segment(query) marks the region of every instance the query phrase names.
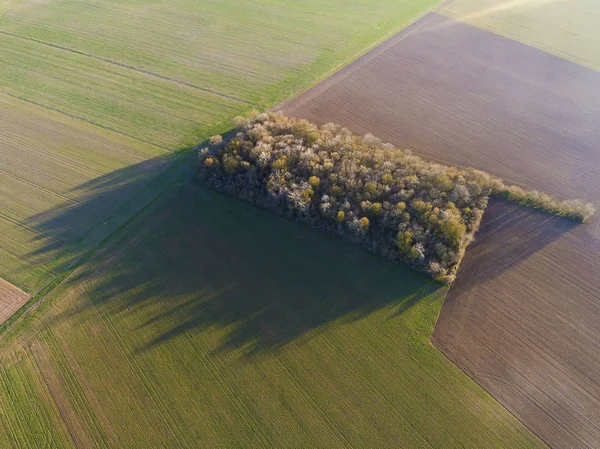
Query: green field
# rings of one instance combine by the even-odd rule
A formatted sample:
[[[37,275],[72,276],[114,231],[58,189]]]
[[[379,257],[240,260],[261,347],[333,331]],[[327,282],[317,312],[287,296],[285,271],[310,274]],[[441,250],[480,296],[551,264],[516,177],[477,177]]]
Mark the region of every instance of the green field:
[[[409,269],[207,189],[190,177],[179,185],[45,299],[36,319],[30,318],[19,326],[28,329],[5,352],[2,368],[2,420],[14,447],[34,447],[37,441],[53,442],[56,447],[419,447],[536,447],[540,443],[497,403],[427,342],[447,291]],[[36,412],[21,406],[34,403]]]
[[[86,199],[96,190],[109,186],[115,170],[170,152],[191,147],[215,133],[229,129],[232,118],[253,108],[270,106],[305,87],[433,6],[438,0],[382,1],[373,6],[368,0],[351,0],[339,6],[320,0],[306,2],[268,1],[249,2],[227,1],[134,1],[8,0],[0,3],[0,112],[3,124],[0,136],[0,276],[34,294],[62,273],[151,199],[152,193],[136,198],[137,192],[123,192],[123,197],[112,197],[108,203],[91,205]],[[68,218],[72,227],[59,233],[52,217],[65,208],[74,211]]]
[[[0,448],[73,447],[345,447],[536,447],[542,444],[510,414],[427,342],[447,290],[406,268],[199,186],[192,174],[195,156],[186,149],[216,132],[227,131],[234,115],[275,104],[304,88],[434,5],[437,0],[259,1],[131,1],[7,0],[0,4],[0,276],[34,294],[34,308],[0,331]]]
[[[366,0],[354,0],[338,5],[321,0],[297,2],[266,0],[254,2],[192,0],[156,1],[6,0],[0,14],[1,90],[9,94],[169,149],[195,144],[206,135],[208,127],[229,125],[231,116],[252,106],[264,107],[280,101],[409,21],[427,8],[436,4],[437,0],[380,1],[375,4]]]
[[[136,188],[121,192],[119,197],[107,194],[115,187],[124,183],[125,168],[146,161],[146,170],[159,175],[167,164],[155,162],[169,153],[159,148],[83,123],[60,114],[37,107],[0,93],[0,144],[2,149],[0,158],[0,276],[30,292],[36,292],[67,269],[82,251],[96,244],[108,235],[123,218],[152,197],[153,192],[144,192],[147,185],[137,184]],[[101,191],[108,192],[102,199],[96,195]],[[89,200],[92,195],[97,196],[94,201]]]
[[[600,34],[597,27],[600,22],[600,2],[592,0],[454,0],[441,9],[440,13],[453,18],[543,50],[592,69],[600,70]]]

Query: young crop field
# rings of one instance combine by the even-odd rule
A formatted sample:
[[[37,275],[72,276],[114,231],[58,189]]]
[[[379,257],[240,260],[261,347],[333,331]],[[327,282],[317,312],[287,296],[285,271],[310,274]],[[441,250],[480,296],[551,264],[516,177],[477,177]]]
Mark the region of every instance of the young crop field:
[[[521,42],[436,14],[430,14],[325,81],[282,106],[284,112],[319,123],[336,122],[359,134],[370,132],[398,146],[413,149],[415,153],[447,163],[478,168],[518,184],[566,197],[578,197],[596,203],[600,197],[600,129],[596,123],[600,113],[600,73],[588,68]],[[468,251],[445,307],[434,337],[435,344],[552,447],[593,448],[599,447],[600,380],[596,373],[600,332],[594,322],[600,302],[600,219],[597,215],[582,227],[541,213],[499,203],[484,218],[484,227]],[[547,24],[541,39],[554,40],[553,27]],[[514,6],[532,2],[506,2]],[[469,2],[456,1],[449,8]],[[576,16],[585,12],[574,7]]]
[[[68,1],[37,2],[13,0],[6,2],[0,17],[0,37],[2,48],[2,91],[26,100],[169,149],[197,144],[212,126],[227,126],[232,117],[253,105],[264,106],[283,99],[404,24],[425,9],[435,4],[436,0],[412,0],[399,5],[392,0],[380,2],[375,6],[364,0],[355,0],[342,7],[328,6],[328,2],[314,1],[295,4],[278,1],[249,2],[180,0],[173,2]]]
[[[231,118],[252,108],[270,105],[311,83],[436,4],[437,0],[382,1],[374,5],[365,0],[351,0],[342,6],[319,0],[303,2],[271,1],[156,1],[6,0],[0,6],[0,114],[2,125],[0,144],[0,276],[33,294],[56,278],[157,194],[141,186],[144,196],[130,190],[118,198],[105,194],[103,203],[89,204],[85,198],[99,189],[110,190],[115,172],[128,176],[122,168],[148,161],[144,176],[152,187],[152,173],[158,176],[172,161],[164,155],[176,150],[185,149],[231,126]],[[52,218],[63,210],[71,210],[70,228],[60,228]]]
[[[5,279],[35,293],[66,268],[84,249],[106,237],[120,220],[127,201],[139,196],[145,185],[138,184],[139,190],[123,191],[120,197],[105,195],[102,201],[87,202],[89,195],[96,195],[113,184],[120,185],[123,181],[110,173],[149,159],[163,160],[159,155],[167,153],[159,148],[77,121],[54,112],[45,110],[11,97],[0,94],[0,144],[2,148],[0,155],[0,272]],[[154,163],[150,160],[147,164],[147,171],[158,174],[166,164]]]
[[[3,396],[1,418],[12,447],[86,447],[447,447],[543,447],[541,442],[428,342],[447,290],[402,266],[389,262],[337,240],[200,186],[191,175],[146,213],[50,294],[33,316],[18,325],[27,331],[14,327],[4,345],[0,386]],[[29,410],[22,404],[35,404],[35,414]]]

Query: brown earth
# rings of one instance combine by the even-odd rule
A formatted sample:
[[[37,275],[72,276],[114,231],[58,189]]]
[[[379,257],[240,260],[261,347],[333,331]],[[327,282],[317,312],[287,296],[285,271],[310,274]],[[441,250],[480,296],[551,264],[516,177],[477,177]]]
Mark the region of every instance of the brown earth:
[[[359,134],[371,133],[402,148],[410,148],[420,155],[447,163],[476,167],[501,176],[506,180],[566,197],[586,197],[589,201],[598,199],[598,174],[600,170],[600,129],[598,125],[600,114],[600,74],[537,49],[450,19],[431,13],[419,21],[315,87],[280,107],[285,112],[317,123],[336,122]]]
[[[578,197],[598,204],[600,192],[600,74],[512,40],[434,14],[430,14],[324,82],[280,107],[284,112],[320,123],[337,122],[357,133],[371,133],[398,146],[413,149],[417,154],[443,162],[483,169],[512,182],[564,197]],[[600,448],[600,219],[597,215],[580,227],[568,221],[500,201],[492,201],[475,242],[469,248],[444,307],[432,341],[551,447]]]
[[[0,278],[0,325],[4,322],[24,304],[26,303],[31,296],[8,282]]]
[[[433,343],[464,370],[551,447],[572,448],[600,448],[600,282],[598,277],[600,266],[600,241],[589,234],[589,229],[559,218],[502,201],[492,201],[485,215],[475,242],[468,249],[455,282],[449,292],[432,338]]]

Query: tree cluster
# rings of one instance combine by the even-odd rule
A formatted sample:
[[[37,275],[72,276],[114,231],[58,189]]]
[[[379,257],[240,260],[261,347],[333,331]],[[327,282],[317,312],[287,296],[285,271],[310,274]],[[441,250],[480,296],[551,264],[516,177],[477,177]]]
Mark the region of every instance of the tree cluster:
[[[501,186],[493,189],[492,194],[522,205],[542,210],[554,215],[561,216],[577,222],[583,223],[594,214],[596,210],[593,204],[577,199],[566,200],[557,198],[542,192],[525,190],[517,186]]]
[[[491,190],[480,182],[478,173],[427,162],[407,151],[402,151],[371,136],[357,137],[345,129],[333,124],[318,127],[306,121],[289,118],[279,114],[263,113],[251,119],[238,119],[237,134],[225,142],[218,136],[211,138],[211,146],[200,151],[198,176],[210,186],[319,229],[332,233],[390,259],[402,261],[440,281],[451,282],[467,244],[478,227]]]
[[[498,195],[517,202],[584,222],[594,211],[593,206],[579,201],[562,201],[538,192],[529,192],[514,186],[507,186],[499,179],[476,169],[460,169],[426,161],[408,151],[398,149],[369,134],[359,137],[334,123],[318,127],[308,121],[287,117],[279,113],[261,113],[248,118],[236,117],[236,133],[225,141],[218,135],[210,139],[210,146],[199,151],[198,177],[212,187],[321,230],[329,232],[387,258],[403,262],[437,280],[448,283],[452,282],[465,249],[478,228],[490,195]]]

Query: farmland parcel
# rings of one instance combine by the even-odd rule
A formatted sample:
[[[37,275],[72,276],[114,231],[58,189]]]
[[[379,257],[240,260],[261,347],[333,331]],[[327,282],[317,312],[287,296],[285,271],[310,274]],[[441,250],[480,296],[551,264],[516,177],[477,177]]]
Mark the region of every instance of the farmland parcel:
[[[600,70],[600,54],[597,50],[600,46],[600,36],[597,32],[600,21],[600,3],[594,0],[505,0],[501,1],[491,0],[453,0],[445,4],[438,12],[459,21],[481,28],[523,43],[592,69]]]
[[[0,5],[0,89],[4,114],[2,196],[3,228],[0,238],[8,279],[34,293],[47,284],[54,289],[2,337],[0,388],[0,447],[248,447],[331,446],[484,447],[536,447],[542,444],[484,391],[448,362],[427,341],[446,292],[417,274],[204,189],[181,175],[194,166],[182,150],[230,126],[230,118],[253,107],[266,107],[302,88],[435,3],[431,1],[348,1],[341,5],[329,2],[239,1],[12,1]]]
[[[600,113],[600,73],[538,49],[439,15],[429,15],[322,83],[282,107],[285,112],[320,123],[336,122],[359,134],[371,132],[400,147],[443,162],[482,169],[511,182],[565,196],[580,197],[591,202],[600,199],[600,129],[596,123]],[[433,341],[547,443],[559,448],[596,448],[600,444],[598,354],[600,335],[596,321],[600,299],[600,220],[597,216],[580,228],[548,216],[498,203],[484,222],[482,234],[459,272]]]
[[[200,186],[193,176],[171,192],[42,302],[42,321],[30,322],[24,345],[15,345],[4,351],[6,363],[2,363],[2,418],[15,447],[33,447],[44,438],[59,447],[357,447],[512,447],[542,447],[540,442],[427,341],[447,290],[403,266],[383,260],[364,251]],[[28,413],[21,405],[34,399],[39,413]]]
[[[31,296],[11,284],[0,278],[0,325],[30,298]]]
[[[600,355],[596,349],[599,337],[600,291],[597,279],[600,262],[600,247],[587,226],[575,227],[566,221],[501,202],[492,202],[486,213],[477,240],[470,246],[454,285],[447,298],[432,340],[438,347],[518,416],[536,433],[555,447],[576,448],[596,448],[600,442],[597,418],[600,414],[599,390],[600,380],[596,367],[600,365]]]

